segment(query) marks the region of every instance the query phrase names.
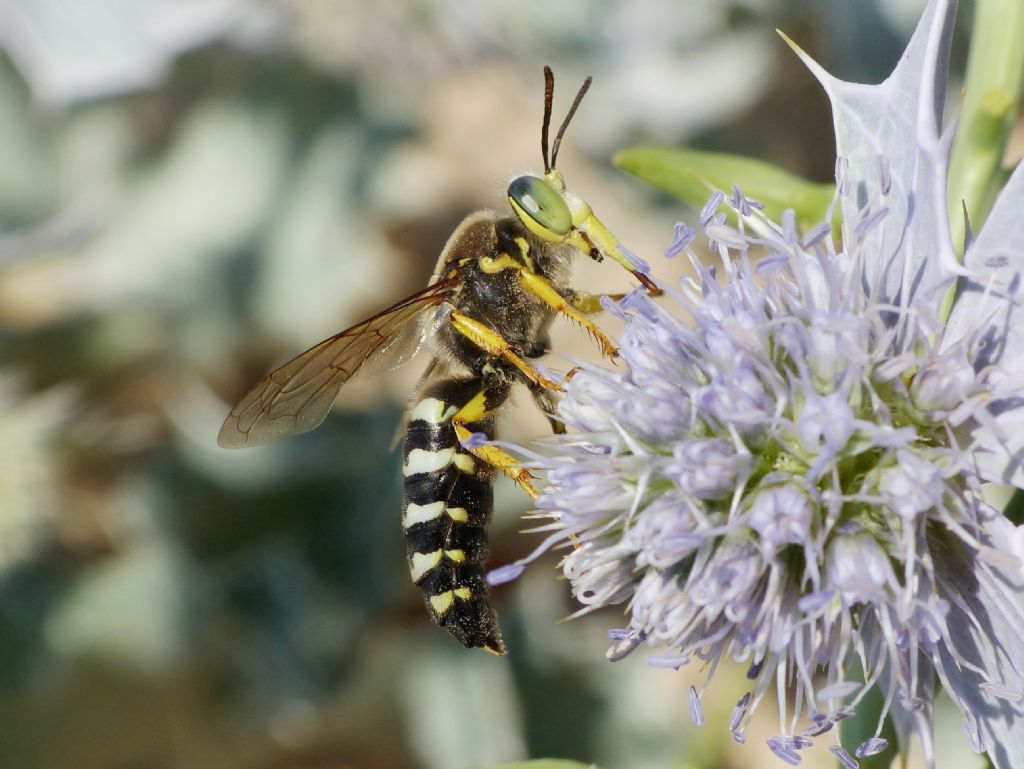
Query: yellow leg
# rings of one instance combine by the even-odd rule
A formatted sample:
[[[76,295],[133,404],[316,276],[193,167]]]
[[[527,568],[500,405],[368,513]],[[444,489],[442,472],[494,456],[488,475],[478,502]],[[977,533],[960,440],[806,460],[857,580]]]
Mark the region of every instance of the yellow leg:
[[[601,304],[601,299],[606,297],[614,301],[619,301],[626,295],[621,293],[615,294],[591,294],[583,292],[576,292],[573,297],[571,303],[576,310],[586,315],[594,314],[605,311]]]
[[[598,329],[596,325],[583,316],[589,314],[594,314],[603,310],[600,303],[601,296],[575,292],[569,301],[553,287],[549,282],[533,271],[527,242],[523,237],[515,239],[520,248],[523,262],[517,261],[508,254],[503,252],[494,257],[490,256],[481,256],[478,261],[480,269],[491,274],[507,270],[513,270],[517,272],[520,283],[527,292],[540,299],[557,312],[564,314],[579,324],[593,336],[600,346],[603,354],[611,359],[617,357],[618,352],[613,342]],[[614,299],[621,299],[624,294],[608,295]]]
[[[513,365],[531,382],[545,388],[558,391],[563,391],[562,385],[546,377],[538,371],[512,350],[511,345],[500,335],[488,326],[465,315],[457,310],[453,310],[449,320],[456,329],[480,348],[491,355],[505,360]]]
[[[556,311],[565,315],[576,322],[591,334],[598,343],[604,355],[610,358],[618,357],[618,351],[614,343],[599,330],[595,324],[585,317],[583,313],[573,306],[544,279],[538,275],[524,270],[519,270],[518,277],[522,286],[530,293],[543,301]]]
[[[480,420],[504,403],[508,396],[508,385],[495,388],[484,388],[452,416],[452,421],[456,435],[461,442],[465,442],[471,434],[466,425]],[[539,494],[532,483],[533,476],[511,455],[496,446],[486,445],[478,447],[465,446],[465,449],[481,460],[498,469],[518,484],[535,500]]]
[[[601,256],[608,256],[626,268],[645,288],[650,296],[658,296],[663,293],[650,278],[636,268],[625,256],[619,247],[619,242],[583,201],[577,199],[578,208],[573,213],[573,228],[567,238],[567,242],[599,261]]]
[[[557,403],[551,392],[543,388],[531,385],[530,389],[535,402],[538,407],[548,420],[552,428],[553,433],[558,434],[562,434],[566,433],[566,425],[554,416],[557,408]],[[572,369],[566,376],[566,381],[572,376],[576,369]]]

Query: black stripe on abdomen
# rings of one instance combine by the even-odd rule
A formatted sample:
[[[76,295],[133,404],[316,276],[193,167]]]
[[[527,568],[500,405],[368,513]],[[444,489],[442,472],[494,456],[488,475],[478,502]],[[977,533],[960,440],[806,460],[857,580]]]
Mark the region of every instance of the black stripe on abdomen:
[[[493,509],[493,469],[461,447],[450,418],[479,391],[480,380],[443,380],[428,390],[412,410],[403,450],[404,499],[403,527],[407,540],[408,563],[413,580],[424,592],[425,602],[434,621],[447,629],[465,647],[483,647],[501,655],[506,652],[495,613],[488,603],[484,567],[487,554],[486,527]],[[472,432],[490,432],[490,419],[466,427]]]

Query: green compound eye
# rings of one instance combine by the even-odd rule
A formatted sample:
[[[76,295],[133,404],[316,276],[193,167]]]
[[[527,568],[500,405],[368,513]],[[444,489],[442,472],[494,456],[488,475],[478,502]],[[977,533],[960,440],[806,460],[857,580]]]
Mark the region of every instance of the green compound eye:
[[[555,242],[562,241],[572,228],[572,219],[569,209],[557,191],[543,179],[533,176],[521,176],[512,181],[508,189],[508,196],[513,209],[518,217],[529,230],[542,239]]]

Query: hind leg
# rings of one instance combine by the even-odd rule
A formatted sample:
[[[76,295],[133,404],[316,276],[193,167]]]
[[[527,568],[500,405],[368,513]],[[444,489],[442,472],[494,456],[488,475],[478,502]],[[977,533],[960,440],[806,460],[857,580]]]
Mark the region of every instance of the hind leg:
[[[472,434],[468,425],[478,422],[490,416],[505,403],[511,393],[511,381],[495,372],[485,372],[480,390],[463,406],[451,418],[456,435],[463,447],[475,457],[499,470],[516,482],[531,498],[536,499],[538,494],[532,483],[532,475],[522,467],[517,459],[498,447],[491,445],[475,446],[465,444]]]

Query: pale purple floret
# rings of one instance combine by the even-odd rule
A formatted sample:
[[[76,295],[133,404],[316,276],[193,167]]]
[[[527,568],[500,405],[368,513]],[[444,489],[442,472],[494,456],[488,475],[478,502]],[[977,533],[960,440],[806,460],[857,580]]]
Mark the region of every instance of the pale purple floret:
[[[623,628],[614,628],[608,630],[607,635],[610,640],[620,641],[625,640],[631,640],[637,638],[638,634],[634,630]]]
[[[666,468],[668,473],[673,476],[681,492],[690,497],[705,499],[720,499],[729,496],[749,472],[752,463],[749,455],[736,453],[735,447],[731,442],[719,439],[697,439],[680,443],[673,447],[673,462]]]
[[[638,637],[632,638],[625,638],[612,645],[606,652],[606,659],[612,662],[618,662],[624,659],[635,651],[642,644],[642,638]]]
[[[751,697],[751,693],[747,692],[738,702],[733,711],[729,725],[729,730],[734,733],[738,730],[746,715],[747,709],[750,703]]]
[[[828,717],[831,721],[838,722],[854,716],[856,712],[855,707],[851,706],[843,706],[831,712]]]
[[[684,223],[678,222],[675,226],[672,243],[666,248],[665,257],[671,259],[676,257],[683,253],[691,244],[696,236],[696,230]]]
[[[704,723],[704,715],[699,696],[695,686],[690,685],[688,695],[689,709],[691,720],[696,726],[702,726]]]
[[[833,744],[828,747],[829,751],[832,753],[845,769],[858,769],[859,763],[840,745]]]
[[[525,565],[517,563],[513,563],[494,569],[487,573],[486,579],[488,584],[492,586],[500,585],[515,580],[525,571]]]
[[[616,662],[620,661],[628,656],[640,646],[646,639],[645,634],[628,629],[617,628],[609,630],[607,635],[610,640],[617,641],[606,651],[606,657],[609,661]]]
[[[855,753],[857,757],[863,758],[878,754],[888,748],[889,742],[885,738],[879,737],[872,737],[865,741],[856,749]]]
[[[804,736],[811,738],[819,736],[832,730],[834,723],[828,719],[827,719],[814,722],[800,733]]]
[[[798,766],[802,762],[802,758],[796,751],[795,747],[785,742],[780,737],[772,737],[767,742],[768,746],[774,754],[784,761],[794,766]]]
[[[742,192],[738,186],[734,184],[732,187],[732,194],[728,199],[728,205],[735,211],[742,216],[746,217],[751,215],[754,210],[763,211],[765,207],[763,203],[755,199],[746,197]]]
[[[859,691],[863,685],[858,682],[853,682],[841,681],[829,685],[818,690],[817,696],[819,700],[843,699]]]
[[[767,488],[754,498],[750,507],[748,525],[758,536],[763,545],[774,550],[790,544],[797,545],[809,538],[813,512],[807,496],[799,487],[789,484],[775,488]]]
[[[705,229],[714,219],[717,214],[719,208],[725,200],[725,194],[720,191],[715,191],[701,210],[699,216],[700,226]]]
[[[810,229],[805,235],[800,242],[800,246],[805,249],[811,249],[820,244],[831,234],[831,226],[828,222],[823,222]]]
[[[662,653],[658,654],[652,654],[647,657],[647,664],[653,667],[673,668],[677,670],[681,667],[689,663],[690,658],[683,655],[670,653]]]

